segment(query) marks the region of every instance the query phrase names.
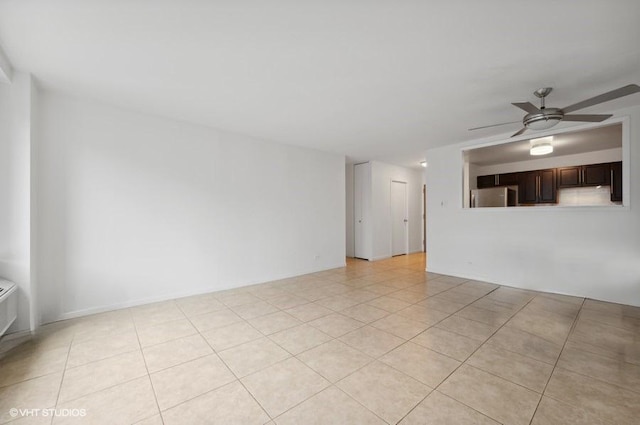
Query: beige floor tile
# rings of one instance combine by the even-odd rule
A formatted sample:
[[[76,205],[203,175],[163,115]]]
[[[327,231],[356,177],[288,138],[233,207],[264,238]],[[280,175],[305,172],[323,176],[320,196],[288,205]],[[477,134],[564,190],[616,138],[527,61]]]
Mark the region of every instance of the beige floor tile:
[[[625,316],[618,314],[610,314],[597,310],[587,309],[583,309],[580,315],[580,319],[587,320],[597,321],[605,324],[637,333],[640,328],[640,318]]]
[[[134,425],[163,425],[163,423],[162,418],[160,414],[157,414],[145,419],[135,423]]]
[[[416,304],[426,307],[430,309],[438,310],[447,313],[452,314],[465,307],[465,304],[460,303],[451,301],[440,297],[440,295],[436,295]]]
[[[289,357],[289,353],[267,338],[265,337],[219,352],[219,355],[236,376],[242,377],[263,369]]]
[[[507,350],[489,345],[484,345],[477,350],[467,361],[466,363],[480,369],[540,393],[543,391],[553,370],[553,365],[548,364]]]
[[[63,371],[66,363],[69,351],[69,347],[63,347],[47,350],[31,350],[21,355],[16,355],[8,356],[4,359],[0,361],[0,387],[6,386],[30,379]]]
[[[158,413],[158,409],[149,377],[145,376],[80,398],[58,405],[56,409],[86,409],[86,417],[55,417],[53,424],[63,424],[84,423],[98,424],[134,423]]]
[[[435,279],[436,281],[451,284],[457,286],[469,280],[464,278],[458,277],[445,275],[441,275]]]
[[[337,383],[338,387],[380,417],[389,423],[397,423],[429,393],[432,389],[410,377],[382,363],[375,361]]]
[[[535,297],[538,293],[536,292],[520,289],[502,286],[492,292],[486,296],[487,298],[512,304],[523,305],[525,304]]]
[[[387,311],[392,313],[410,306],[412,304],[386,295],[369,301],[368,300],[367,304]]]
[[[511,312],[498,312],[477,307],[472,304],[457,312],[455,315],[463,318],[473,320],[492,326],[501,326],[509,320],[513,313]]]
[[[313,327],[307,324],[303,324],[271,335],[268,337],[273,341],[292,354],[296,355],[319,345],[333,339],[332,337]]]
[[[570,346],[565,348],[562,353],[558,362],[557,366],[610,383],[640,393],[640,366],[625,362],[626,361],[613,359],[576,349]]]
[[[438,298],[461,304],[467,305],[475,301],[482,296],[476,295],[468,293],[469,292],[458,291],[457,287],[450,290],[442,292],[437,295]]]
[[[141,351],[137,350],[131,352],[118,355],[102,360],[90,363],[66,370],[60,391],[59,402],[64,402],[76,399],[101,390],[147,375],[147,369]]]
[[[357,350],[337,340],[333,340],[301,354],[296,357],[313,369],[331,382],[336,382],[341,379],[370,362],[372,358]]]
[[[584,309],[589,310],[594,310],[605,313],[637,318],[640,318],[640,307],[636,307],[632,306],[601,301],[589,299],[586,299],[584,303]]]
[[[397,291],[387,294],[391,297],[413,304],[417,303],[426,299],[429,295],[424,291],[415,291],[409,290],[412,288],[408,288]]]
[[[316,304],[323,306],[337,312],[361,303],[359,301],[348,298],[343,295],[335,295],[330,297],[324,298],[317,301],[316,300]]]
[[[108,338],[101,338],[88,340],[77,344],[74,342],[70,350],[66,368],[79,366],[91,362],[100,360],[120,354],[140,349],[140,346],[137,335],[134,331],[119,334],[115,334]]]
[[[74,330],[70,327],[66,327],[61,329],[34,333],[27,332],[23,332],[5,335],[0,339],[0,361],[15,359],[19,359],[32,354],[62,348],[69,349],[74,337]]]
[[[331,384],[328,381],[308,367],[297,358],[290,358],[258,372],[242,378],[242,382],[271,417],[275,417],[283,413],[287,410],[319,392]]]
[[[264,301],[259,302],[250,304],[245,304],[231,308],[234,312],[244,319],[247,320],[273,313],[280,311],[278,308]]]
[[[303,322],[308,322],[333,313],[333,311],[327,308],[317,304],[313,303],[297,306],[290,309],[284,311],[293,316],[299,320]]]
[[[621,425],[629,425],[636,424],[640,415],[640,394],[585,376],[574,373],[561,368],[556,367],[544,395],[567,403],[611,423]]]
[[[184,314],[173,300],[163,302],[145,305],[131,309],[131,313],[136,326],[139,329],[149,326],[152,326],[171,321],[173,321],[186,318]]]
[[[569,337],[570,341],[588,344],[599,348],[604,351],[609,351],[619,355],[623,354],[627,361],[636,364],[640,364],[640,341],[638,341],[637,334],[631,331],[608,325],[601,322],[580,318]]]
[[[562,345],[566,340],[573,323],[573,319],[563,318],[559,315],[555,315],[550,312],[527,308],[522,310],[510,319],[506,326],[513,327],[538,336],[553,343]]]
[[[220,310],[191,317],[190,320],[200,333],[205,332],[209,330],[226,326],[242,321],[243,319],[229,309]]]
[[[450,376],[437,390],[500,422],[517,425],[530,423],[541,395],[503,379],[467,365],[463,365]]]
[[[342,314],[364,323],[369,323],[387,316],[390,312],[365,304],[360,304],[341,311],[341,315]]]
[[[213,351],[201,335],[194,335],[174,340],[142,349],[149,372],[152,373],[170,367],[201,357],[212,353]]]
[[[487,345],[497,347],[518,353],[552,365],[556,363],[562,349],[562,345],[555,344],[532,334],[519,330],[515,328],[503,327],[487,341]]]
[[[364,303],[371,300],[379,297],[379,294],[363,289],[355,289],[348,292],[342,294],[344,297],[360,303]]]
[[[250,304],[262,301],[258,298],[247,291],[245,293],[243,288],[239,290],[234,290],[218,295],[217,299],[224,304],[229,307],[235,307],[246,304]]]
[[[618,350],[614,346],[606,347],[598,346],[576,341],[568,340],[565,345],[566,348],[572,348],[595,354],[604,357],[618,361],[622,361],[636,365],[640,365],[640,343],[636,347],[630,345]]]
[[[549,397],[543,396],[530,425],[613,425],[615,424],[605,422],[599,418],[590,414],[583,410],[579,409],[567,404],[553,399]]]
[[[337,388],[332,386],[326,389],[283,414],[276,419],[277,425],[297,425],[301,424],[310,425],[325,425],[329,424],[342,425],[354,425],[358,424],[377,425],[386,425],[384,421],[365,408],[343,392]]]
[[[158,344],[183,337],[189,336],[197,333],[198,332],[188,319],[179,319],[179,320],[168,322],[162,324],[140,329],[137,331],[141,346],[146,347]]]
[[[55,406],[62,378],[62,373],[58,373],[33,379],[5,387],[0,387],[0,423],[4,423],[13,419],[9,412],[11,408],[23,409],[44,408],[50,408]]]
[[[347,333],[364,326],[364,323],[337,313],[333,313],[333,314],[319,318],[308,323],[312,326],[335,338],[339,337]]]
[[[385,295],[398,291],[398,289],[392,286],[384,284],[385,283],[378,283],[374,284],[363,287],[364,289],[377,294],[380,295]]]
[[[416,379],[430,387],[435,388],[451,374],[461,363],[451,358],[413,343],[408,342],[381,357],[380,361]]]
[[[442,329],[434,328],[429,329],[412,339],[411,342],[418,344],[437,352],[448,356],[459,361],[465,361],[483,342],[476,340]]]
[[[215,311],[226,309],[225,305],[217,300],[214,293],[209,293],[175,300],[177,305],[187,317],[191,317]]]
[[[273,297],[268,300],[268,302],[278,308],[283,310],[296,307],[297,306],[308,304],[309,300],[299,296],[291,294],[284,294],[277,297]]]
[[[546,296],[542,294],[535,297],[526,307],[526,309],[531,309],[549,312],[555,315],[560,315],[572,320],[576,317],[581,308],[581,304],[566,302]]]
[[[11,425],[51,425],[52,420],[51,416],[44,416],[44,414],[36,416],[29,414],[22,416],[18,411],[17,419],[10,422]]]
[[[219,351],[225,350],[244,343],[258,339],[263,337],[263,334],[257,330],[247,322],[243,321],[226,326],[210,330],[201,334],[213,348],[214,350]]]
[[[490,337],[495,332],[498,327],[486,325],[486,324],[467,319],[454,315],[442,321],[435,326],[438,328],[444,329],[479,341],[484,341]]]
[[[422,323],[428,326],[434,325],[449,316],[449,313],[447,313],[424,306],[420,305],[413,305],[397,312],[398,315],[405,317],[414,321]]]
[[[403,339],[387,332],[368,326],[364,326],[339,338],[341,341],[353,347],[374,358],[379,357],[395,348],[406,341]]]
[[[230,383],[236,379],[223,362],[214,353],[152,374],[151,378],[159,406],[161,410],[166,410],[178,404]]]
[[[269,422],[269,417],[253,398],[238,381],[202,395],[168,410],[162,413],[165,425],[181,425],[185,424],[194,425],[226,424],[233,425],[261,425]]]
[[[266,336],[298,325],[302,323],[298,319],[282,311],[255,318],[248,321],[248,322]]]
[[[370,324],[372,326],[398,336],[407,340],[412,338],[424,331],[427,328],[426,324],[412,320],[404,316],[397,314],[392,314]]]
[[[499,425],[499,423],[469,407],[462,404],[449,397],[442,394],[437,391],[434,391],[400,422],[400,425]]]

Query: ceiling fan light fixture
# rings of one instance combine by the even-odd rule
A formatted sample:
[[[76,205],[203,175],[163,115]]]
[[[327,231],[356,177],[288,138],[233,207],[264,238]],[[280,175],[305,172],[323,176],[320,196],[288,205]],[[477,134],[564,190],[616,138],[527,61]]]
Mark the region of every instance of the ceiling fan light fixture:
[[[524,126],[532,130],[545,130],[551,128],[559,123],[563,119],[564,115],[562,111],[556,108],[548,108],[539,113],[529,114],[524,117],[523,122]]]
[[[544,138],[532,139],[530,141],[531,146],[530,149],[530,155],[537,156],[549,154],[553,152],[553,147],[552,143],[553,139],[553,136],[543,137]]]

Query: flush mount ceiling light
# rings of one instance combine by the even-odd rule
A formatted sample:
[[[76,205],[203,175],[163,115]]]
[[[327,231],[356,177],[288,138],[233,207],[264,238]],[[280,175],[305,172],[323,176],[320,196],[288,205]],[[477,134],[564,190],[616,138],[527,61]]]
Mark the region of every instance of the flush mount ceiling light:
[[[422,167],[426,168],[427,166],[427,162],[425,161],[421,161],[420,164]]]
[[[552,143],[553,139],[553,136],[543,137],[544,138],[532,139],[530,141],[531,146],[530,149],[530,155],[535,156],[545,155],[553,152],[553,147]]]

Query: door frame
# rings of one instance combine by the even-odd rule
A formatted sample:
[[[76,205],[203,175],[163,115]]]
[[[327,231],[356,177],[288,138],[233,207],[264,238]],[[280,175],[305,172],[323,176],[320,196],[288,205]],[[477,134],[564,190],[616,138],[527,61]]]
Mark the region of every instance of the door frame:
[[[402,255],[409,255],[409,226],[410,224],[408,218],[409,210],[408,206],[409,200],[409,189],[408,182],[400,180],[394,179],[390,179],[390,193],[389,200],[391,224],[390,235],[390,251],[391,257]],[[401,254],[394,254],[393,249],[393,204],[391,200],[392,198],[393,184],[395,183],[404,184],[405,191],[404,214],[406,220],[404,236],[404,252]]]

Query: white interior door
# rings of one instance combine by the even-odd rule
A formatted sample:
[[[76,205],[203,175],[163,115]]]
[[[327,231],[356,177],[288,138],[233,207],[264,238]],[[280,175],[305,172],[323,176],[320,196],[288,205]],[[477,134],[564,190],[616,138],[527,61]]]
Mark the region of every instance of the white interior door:
[[[356,164],[354,167],[354,248],[354,256],[357,258],[367,259],[366,240],[365,217],[365,201],[366,183],[368,175],[368,164]]]
[[[408,223],[407,200],[406,182],[391,181],[391,209],[392,231],[392,256],[407,254],[408,236]]]

